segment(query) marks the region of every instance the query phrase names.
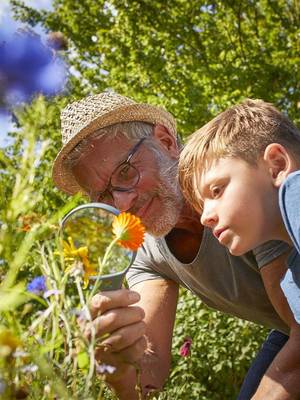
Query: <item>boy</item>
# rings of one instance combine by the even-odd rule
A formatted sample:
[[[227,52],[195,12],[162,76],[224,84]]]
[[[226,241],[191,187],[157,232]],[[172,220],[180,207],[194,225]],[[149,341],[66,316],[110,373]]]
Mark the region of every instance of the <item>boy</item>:
[[[202,214],[201,223],[211,228],[215,237],[234,255],[241,255],[271,240],[281,240],[295,246],[289,257],[287,273],[281,283],[281,287],[287,299],[296,321],[300,324],[300,210],[300,171],[300,132],[293,123],[272,105],[263,101],[247,99],[243,102],[224,111],[191,136],[180,157],[179,170],[179,179],[185,197]]]

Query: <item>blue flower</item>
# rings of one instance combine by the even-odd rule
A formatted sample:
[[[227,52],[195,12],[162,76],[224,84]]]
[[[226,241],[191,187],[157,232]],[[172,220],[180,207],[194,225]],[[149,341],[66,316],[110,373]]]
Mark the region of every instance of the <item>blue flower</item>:
[[[13,35],[7,35],[4,31],[0,31],[0,107],[7,108],[21,103],[30,101],[35,94],[43,94],[47,96],[58,94],[64,87],[66,80],[66,70],[65,63],[57,55],[56,51],[41,42],[40,36],[31,31],[17,32]]]
[[[35,277],[27,286],[27,290],[32,293],[38,295],[46,291],[47,289],[46,284],[46,280],[44,276],[37,276],[39,277]]]

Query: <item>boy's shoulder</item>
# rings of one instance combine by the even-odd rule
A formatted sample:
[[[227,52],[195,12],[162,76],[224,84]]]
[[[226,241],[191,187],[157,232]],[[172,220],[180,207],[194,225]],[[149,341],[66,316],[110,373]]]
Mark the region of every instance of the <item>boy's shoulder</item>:
[[[279,204],[282,217],[287,231],[296,249],[300,253],[300,190],[300,170],[298,170],[288,175],[288,176],[280,187],[279,194]]]
[[[287,243],[280,241],[275,240],[273,241],[269,241],[257,247],[253,250],[253,253],[255,257],[259,268],[261,268],[270,263],[275,259],[282,255],[283,254],[288,252],[291,248]]]

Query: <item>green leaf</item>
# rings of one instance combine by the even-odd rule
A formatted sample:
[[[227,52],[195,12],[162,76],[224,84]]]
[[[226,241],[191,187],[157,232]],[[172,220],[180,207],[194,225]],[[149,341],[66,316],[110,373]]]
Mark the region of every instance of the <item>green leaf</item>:
[[[88,353],[83,351],[84,352],[80,352],[77,356],[78,367],[81,369],[87,369],[87,368],[89,364],[89,357]]]

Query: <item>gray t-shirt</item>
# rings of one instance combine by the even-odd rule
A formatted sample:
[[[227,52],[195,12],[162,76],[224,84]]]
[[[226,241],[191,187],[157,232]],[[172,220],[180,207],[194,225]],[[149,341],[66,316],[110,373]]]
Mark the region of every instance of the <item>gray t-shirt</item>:
[[[220,245],[209,229],[205,228],[200,248],[193,262],[186,264],[179,262],[170,251],[164,238],[156,239],[147,234],[143,246],[138,252],[137,258],[127,274],[127,279],[130,287],[143,281],[155,279],[170,279],[187,288],[195,294],[207,305],[223,312],[272,328],[277,329],[285,333],[289,332],[287,325],[281,320],[270,302],[264,287],[259,268],[270,262],[289,249],[288,245],[275,241],[269,243],[256,250],[255,257],[252,251],[241,257],[232,256],[226,248]]]

